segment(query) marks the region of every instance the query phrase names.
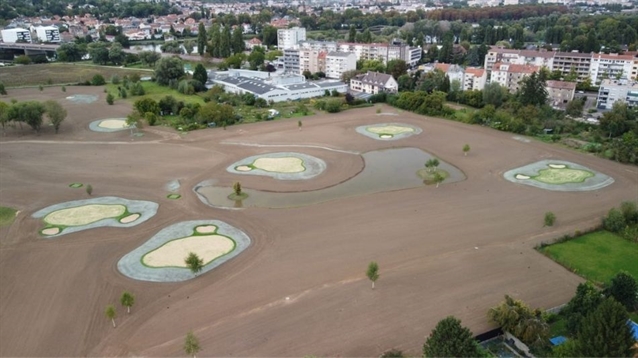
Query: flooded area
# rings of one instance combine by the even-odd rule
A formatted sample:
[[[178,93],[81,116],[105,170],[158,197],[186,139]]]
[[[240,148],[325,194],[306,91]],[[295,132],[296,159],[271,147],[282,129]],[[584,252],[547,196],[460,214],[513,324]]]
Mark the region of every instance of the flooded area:
[[[343,198],[410,188],[425,186],[422,179],[416,174],[418,170],[424,168],[425,161],[434,157],[419,148],[398,148],[373,151],[362,154],[365,164],[363,171],[345,182],[319,190],[303,192],[270,192],[247,189],[242,190],[249,196],[241,201],[235,201],[227,198],[232,192],[232,187],[202,186],[194,189],[210,206],[231,208],[246,207],[275,208],[285,208],[306,206]],[[446,171],[450,174],[443,184],[461,181],[467,177],[457,168],[439,159],[440,163],[438,168]]]

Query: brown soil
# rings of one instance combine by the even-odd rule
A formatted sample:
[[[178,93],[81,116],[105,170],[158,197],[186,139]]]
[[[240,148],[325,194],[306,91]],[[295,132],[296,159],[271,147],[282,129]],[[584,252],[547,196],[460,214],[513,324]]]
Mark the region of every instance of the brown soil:
[[[22,211],[11,226],[0,230],[0,356],[111,356],[118,355],[181,356],[184,336],[191,329],[200,340],[204,356],[375,356],[393,347],[418,356],[425,338],[439,320],[450,314],[458,317],[477,334],[491,328],[485,313],[509,294],[536,307],[550,308],[568,301],[581,279],[532,249],[539,242],[596,225],[606,210],[636,195],[638,169],[536,141],[526,143],[512,139],[512,134],[402,112],[391,120],[421,127],[424,133],[394,142],[377,141],[355,133],[356,126],[378,123],[374,107],[336,114],[315,116],[305,121],[303,131],[298,131],[295,119],[203,130],[181,137],[164,128],[154,128],[142,138],[130,139],[128,132],[97,133],[87,130],[91,120],[126,116],[131,104],[106,105],[102,94],[98,103],[87,105],[65,104],[70,113],[57,136],[50,127],[37,137],[28,130],[12,129],[0,141],[0,176],[2,204]],[[329,186],[352,177],[364,167],[358,155],[302,147],[312,145],[359,152],[396,146],[419,147],[462,169],[469,179],[461,182],[350,198],[294,209],[249,209],[233,211],[210,208],[199,201],[190,189],[202,180],[217,179],[227,186],[240,179],[244,187],[277,191],[309,190]],[[242,229],[254,242],[243,254],[210,272],[185,283],[166,284],[132,281],[117,272],[116,261],[164,227],[182,220],[218,219]],[[30,217],[33,212],[52,204],[88,197],[84,191],[67,187],[72,181],[93,185],[93,196],[111,195],[161,203],[157,216],[133,228],[99,228],[44,240],[37,235],[43,223]],[[593,192],[552,192],[508,182],[501,175],[509,169],[547,158],[565,159],[615,177],[615,184]],[[309,181],[278,181],[270,178],[233,175],[224,170],[229,164],[251,155],[280,151],[302,152],[326,160],[327,171]],[[119,305],[116,330],[103,313],[107,304],[117,304],[124,289],[137,296],[130,316]],[[365,275],[367,264],[373,260],[379,263],[381,276],[373,291]],[[166,200],[164,184],[180,178],[182,200]],[[43,94],[36,90],[15,91],[11,98],[36,99]],[[550,210],[559,218],[555,227],[543,227],[542,216]],[[227,142],[299,145],[267,148],[232,145]],[[69,87],[63,97],[87,90]],[[466,142],[473,148],[466,158],[461,149]]]

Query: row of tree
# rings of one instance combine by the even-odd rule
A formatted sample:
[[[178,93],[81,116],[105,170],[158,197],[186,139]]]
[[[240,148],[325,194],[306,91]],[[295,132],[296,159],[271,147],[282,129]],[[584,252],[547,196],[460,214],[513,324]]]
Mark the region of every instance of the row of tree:
[[[32,101],[18,102],[14,100],[10,103],[0,101],[0,122],[4,134],[7,126],[18,125],[22,128],[23,124],[30,126],[38,134],[44,122],[43,117],[46,115],[57,134],[61,124],[67,116],[67,112],[58,102],[51,100],[44,102]]]

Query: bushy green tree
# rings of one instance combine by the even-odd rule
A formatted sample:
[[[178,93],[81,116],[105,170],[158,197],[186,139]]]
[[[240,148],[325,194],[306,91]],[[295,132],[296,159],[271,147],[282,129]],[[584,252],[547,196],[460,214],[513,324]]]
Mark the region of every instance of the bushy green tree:
[[[556,218],[554,213],[552,212],[546,212],[544,218],[544,225],[547,226],[553,226],[555,222]]]
[[[583,318],[595,310],[604,298],[601,291],[589,281],[577,286],[576,294],[568,303],[561,313],[567,317],[567,329],[571,336],[575,336]]]
[[[139,113],[143,115],[147,113],[159,114],[160,112],[159,104],[154,100],[151,98],[146,97],[148,98],[143,98],[139,99],[134,102],[134,107],[138,112]]]
[[[105,310],[105,314],[107,318],[111,320],[114,328],[116,327],[115,319],[116,315],[116,311],[114,306],[112,305],[108,305]]]
[[[632,275],[625,271],[621,271],[614,276],[611,281],[609,287],[605,290],[605,294],[610,297],[612,297],[618,302],[622,304],[628,311],[632,311],[638,308],[638,283]]]
[[[7,95],[7,91],[6,91],[4,83],[0,82],[0,95]]]
[[[612,298],[607,298],[600,303],[595,311],[585,317],[582,322],[577,335],[577,356],[588,357],[631,357],[634,353],[633,346],[635,343],[631,329],[628,323],[629,316],[624,306],[616,301]]]
[[[130,310],[134,303],[135,303],[135,299],[134,295],[127,291],[126,291],[124,292],[123,292],[120,298],[120,302],[123,306],[127,308],[127,313],[131,314],[130,313]]]
[[[101,74],[96,74],[92,77],[91,84],[91,85],[95,86],[99,86],[107,84],[104,78]]]
[[[183,63],[181,59],[177,57],[169,57],[165,58],[161,58],[157,63],[155,71],[155,75],[157,83],[161,85],[165,86],[169,84],[170,80],[178,80],[184,76],[184,70]]]
[[[186,336],[185,338],[184,347],[183,347],[186,354],[191,355],[195,358],[197,353],[201,350],[200,346],[199,341],[193,333],[192,331],[189,331]]]
[[[187,266],[191,271],[193,274],[197,275],[203,268],[203,260],[196,254],[192,252],[191,251],[185,259],[185,262]]]
[[[423,349],[423,357],[480,357],[485,356],[485,352],[480,347],[477,342],[473,337],[469,329],[461,325],[461,321],[453,316],[449,316],[439,322],[426,340]]]
[[[627,224],[625,218],[623,214],[620,210],[616,208],[611,208],[607,215],[603,220],[603,225],[606,230],[613,232],[619,232],[625,228]]]
[[[369,263],[366,273],[367,278],[372,282],[372,289],[374,289],[376,280],[379,278],[379,268],[378,264],[374,261],[373,261]]]
[[[67,112],[57,101],[51,100],[44,102],[45,112],[50,121],[54,128],[56,134],[58,133],[60,125],[67,115]]]
[[[204,84],[208,81],[208,76],[206,70],[202,64],[201,63],[196,65],[193,75],[193,78],[203,84]]]
[[[8,120],[20,123],[25,123],[31,127],[38,134],[43,122],[43,116],[46,110],[42,103],[35,101],[27,101],[25,102],[19,102],[14,104],[9,107],[5,115],[6,115]]]

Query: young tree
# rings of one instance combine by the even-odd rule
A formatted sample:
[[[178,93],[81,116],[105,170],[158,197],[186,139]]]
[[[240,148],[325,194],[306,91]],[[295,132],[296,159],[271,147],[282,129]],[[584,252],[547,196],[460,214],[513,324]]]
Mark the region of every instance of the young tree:
[[[197,275],[203,268],[203,260],[196,254],[192,252],[191,251],[185,259],[185,262],[187,266],[192,272],[193,274]]]
[[[232,35],[231,41],[231,45],[232,53],[235,54],[243,53],[246,47],[243,37],[243,35],[242,26],[237,26],[233,32]]]
[[[67,115],[67,111],[57,102],[53,100],[49,100],[44,103],[46,114],[50,121],[53,125],[57,135],[61,122],[65,119]]]
[[[10,106],[6,102],[0,101],[0,123],[2,127],[3,133],[4,135],[5,133],[5,127],[9,120],[9,118],[7,114],[8,111]]]
[[[467,156],[467,154],[470,150],[470,148],[469,144],[465,144],[463,147],[463,150],[464,156]]]
[[[198,81],[203,85],[205,85],[208,79],[208,76],[206,70],[203,65],[200,63],[196,65],[193,75],[193,79]]]
[[[556,218],[554,213],[552,212],[546,212],[544,218],[544,226],[553,226],[554,223]]]
[[[378,274],[379,269],[378,264],[374,261],[373,261],[369,263],[369,265],[366,274],[369,279],[372,283],[372,289],[374,289],[376,280],[379,278],[379,272]]]
[[[427,161],[426,160],[425,167],[426,167],[428,172],[430,172],[434,171],[438,167],[440,163],[438,159],[436,158],[432,158]]]
[[[114,101],[114,96],[110,93],[108,93],[106,97],[106,100],[107,104],[112,105],[113,105]]]
[[[298,122],[298,127],[301,132],[302,126],[302,122],[300,119]]]
[[[613,297],[618,302],[622,304],[628,311],[632,311],[638,308],[638,283],[634,277],[625,271],[621,271],[613,277],[609,286],[605,291],[605,294],[609,297]]]
[[[436,184],[436,188],[438,188],[440,183],[442,183],[445,179],[438,171],[433,174],[433,180]]]
[[[198,339],[195,336],[192,331],[189,331],[186,336],[185,338],[184,347],[183,347],[186,354],[191,355],[195,358],[196,358],[196,354],[201,350]]]
[[[7,95],[7,91],[6,91],[4,83],[0,82],[0,95]]]
[[[577,335],[577,356],[590,357],[629,357],[633,356],[633,350],[632,348],[635,343],[631,328],[628,324],[629,316],[624,306],[612,298],[606,298],[597,308],[594,312],[585,317]]]
[[[112,305],[107,305],[105,312],[106,317],[111,320],[114,328],[116,327],[115,321],[116,313],[115,307]]]
[[[241,196],[242,192],[242,187],[240,182],[235,182],[233,185],[233,190],[236,196]]]
[[[127,291],[123,292],[120,298],[120,302],[123,306],[127,308],[127,313],[131,314],[130,313],[130,310],[133,305],[135,301],[135,298],[130,292]]]
[[[86,187],[86,192],[90,197],[92,194],[93,190],[92,185],[88,184]]]
[[[471,331],[467,328],[461,325],[461,321],[453,316],[448,317],[438,322],[438,323],[427,339],[423,347],[423,357],[479,357],[484,356],[484,352],[473,337]]]

